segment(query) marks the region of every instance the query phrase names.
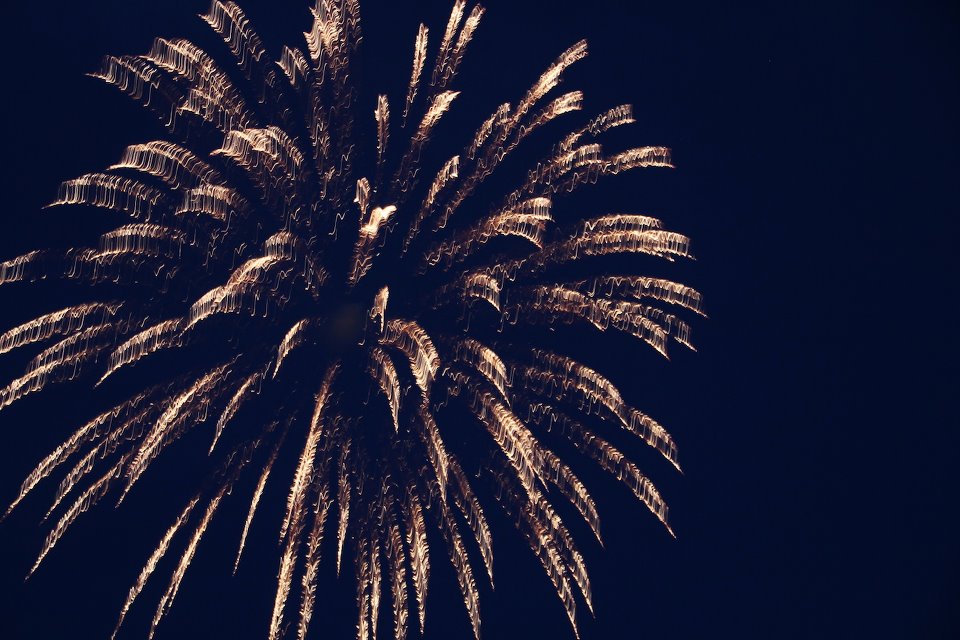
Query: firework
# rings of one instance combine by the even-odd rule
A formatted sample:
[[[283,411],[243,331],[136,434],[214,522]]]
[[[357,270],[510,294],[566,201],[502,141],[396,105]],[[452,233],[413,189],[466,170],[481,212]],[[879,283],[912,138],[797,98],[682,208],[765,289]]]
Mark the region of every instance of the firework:
[[[234,564],[235,573],[268,482],[287,483],[275,596],[266,635],[309,634],[324,539],[332,540],[337,570],[350,566],[355,577],[358,638],[376,636],[382,608],[389,608],[394,637],[407,637],[411,616],[424,631],[430,569],[439,552],[451,561],[475,637],[480,635],[478,579],[493,581],[493,542],[485,511],[500,507],[515,522],[562,601],[575,633],[578,601],[593,611],[590,584],[582,555],[550,496],[562,496],[600,539],[596,503],[573,469],[545,443],[561,440],[622,481],[669,531],[667,506],[647,476],[608,439],[619,429],[636,435],[679,469],[676,444],[660,423],[627,403],[612,382],[586,365],[535,344],[538,331],[556,325],[633,335],[666,356],[670,340],[691,347],[686,314],[702,314],[700,293],[678,282],[631,273],[603,274],[604,257],[641,254],[671,261],[690,257],[690,241],[647,214],[621,211],[584,219],[554,211],[554,199],[602,177],[636,168],[672,166],[668,148],[647,146],[608,154],[599,143],[609,130],[634,122],[630,106],[617,106],[572,128],[533,168],[514,177],[514,189],[493,200],[475,193],[510,153],[546,124],[584,107],[581,91],[550,97],[567,68],[588,55],[585,41],[563,52],[516,103],[505,103],[463,138],[463,151],[432,167],[420,166],[435,129],[460,98],[453,81],[485,10],[458,0],[439,39],[423,24],[414,39],[410,80],[404,96],[359,106],[351,68],[362,35],[357,0],[318,0],[302,47],[285,47],[274,60],[238,5],[215,0],[203,19],[227,44],[216,58],[187,40],[158,38],[145,55],[109,56],[93,75],[155,112],[175,140],[133,144],[109,169],[64,182],[51,206],[107,210],[130,218],[91,247],[37,251],[0,263],[0,284],[62,278],[90,299],[35,318],[0,335],[0,353],[33,346],[38,352],[21,376],[0,389],[0,409],[57,382],[78,381],[109,397],[124,374],[150,375],[150,362],[167,353],[184,354],[179,371],[162,366],[155,383],[87,421],[29,473],[7,514],[45,478],[66,467],[48,515],[54,523],[30,572],[35,571],[76,519],[110,494],[122,503],[159,456],[190,431],[208,430],[211,477],[176,513],[123,601],[116,631],[166,555],[176,563],[150,625],[150,637],[172,605],[205,533],[244,472],[256,477]],[[450,432],[469,429],[487,447],[477,477],[493,487],[491,504],[482,504]],[[280,478],[274,463],[285,454],[293,460],[292,477]],[[377,144],[365,152],[357,142],[369,127]],[[434,529],[444,549],[431,549],[427,528]]]

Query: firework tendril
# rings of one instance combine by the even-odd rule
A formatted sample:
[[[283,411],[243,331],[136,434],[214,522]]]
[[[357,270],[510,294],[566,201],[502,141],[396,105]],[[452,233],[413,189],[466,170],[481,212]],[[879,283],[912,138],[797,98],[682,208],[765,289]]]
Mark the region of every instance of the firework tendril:
[[[224,501],[244,499],[234,573],[270,482],[283,485],[280,555],[271,615],[263,626],[269,638],[309,635],[324,541],[335,550],[337,571],[351,571],[356,583],[357,638],[424,632],[430,569],[445,556],[451,562],[474,635],[481,636],[478,582],[495,579],[490,509],[502,509],[518,528],[556,590],[576,634],[578,602],[594,609],[585,561],[555,502],[560,499],[600,540],[600,518],[588,488],[555,450],[558,444],[591,460],[626,486],[670,532],[667,505],[649,478],[613,444],[619,430],[634,434],[679,470],[676,443],[661,424],[625,401],[617,387],[601,373],[537,340],[551,330],[622,333],[644,342],[665,357],[672,340],[692,349],[686,316],[703,315],[699,292],[678,282],[632,272],[641,262],[691,258],[690,241],[642,212],[604,213],[588,219],[554,206],[557,198],[606,176],[634,169],[672,167],[669,148],[650,146],[609,153],[599,143],[609,131],[634,122],[629,104],[578,120],[530,170],[503,176],[513,190],[493,198],[476,192],[511,153],[545,125],[584,108],[580,90],[551,97],[566,69],[588,55],[585,40],[565,50],[515,103],[506,103],[462,137],[463,149],[445,161],[424,153],[446,113],[464,99],[453,81],[485,10],[458,0],[439,38],[422,23],[413,41],[411,78],[404,94],[361,106],[352,70],[362,35],[358,0],[317,0],[302,46],[285,48],[273,59],[239,6],[216,0],[202,18],[227,46],[210,54],[188,40],[158,38],[144,55],[107,56],[93,75],[154,112],[173,139],[134,144],[108,169],[64,182],[51,206],[124,219],[92,247],[35,251],[0,263],[0,284],[62,279],[88,299],[40,316],[0,334],[0,353],[32,347],[37,351],[22,375],[0,389],[0,409],[57,382],[78,381],[108,398],[124,375],[159,379],[83,424],[28,474],[7,513],[57,470],[64,473],[48,516],[51,525],[32,574],[76,520],[109,495],[122,503],[157,459],[185,436],[206,429],[210,479],[180,505],[122,604],[114,636],[166,555],[173,569],[149,627],[149,638],[170,609],[203,538]]]

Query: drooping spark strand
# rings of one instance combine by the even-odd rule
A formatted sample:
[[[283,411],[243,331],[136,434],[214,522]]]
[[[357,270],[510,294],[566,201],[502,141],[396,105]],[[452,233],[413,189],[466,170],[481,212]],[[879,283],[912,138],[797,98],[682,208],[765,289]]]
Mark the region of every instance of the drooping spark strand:
[[[316,461],[318,447],[324,423],[324,413],[328,406],[331,386],[339,370],[338,362],[328,368],[317,397],[307,436],[288,496],[286,516],[281,532],[281,541],[286,540],[281,561],[277,588],[271,620],[269,636],[271,640],[279,637],[284,614],[284,609],[292,583],[294,566],[300,543],[306,508],[306,492],[315,468],[319,467],[317,476],[322,479],[326,474],[326,460]]]
[[[160,560],[166,553],[174,536],[186,522],[199,499],[195,497],[187,505],[161,539],[144,566],[133,585],[130,589],[122,607],[119,617],[111,636],[111,640],[115,638],[132,604],[142,591]]]
[[[252,521],[255,514],[271,471],[279,453],[286,435],[285,429],[270,455],[257,482],[243,527],[237,552],[233,568],[233,575],[237,572]]]

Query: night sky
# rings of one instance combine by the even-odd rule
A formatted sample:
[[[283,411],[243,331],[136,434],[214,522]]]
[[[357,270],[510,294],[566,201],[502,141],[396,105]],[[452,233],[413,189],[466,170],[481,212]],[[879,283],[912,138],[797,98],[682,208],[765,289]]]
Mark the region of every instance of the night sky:
[[[580,608],[582,638],[960,638],[960,518],[956,515],[958,435],[956,216],[958,212],[960,11],[935,2],[552,2],[492,0],[455,83],[463,93],[437,134],[442,149],[455,149],[500,102],[517,99],[561,50],[585,36],[591,55],[568,72],[562,90],[584,89],[588,115],[627,101],[634,103],[638,123],[608,141],[671,146],[676,170],[643,170],[615,177],[562,205],[595,215],[622,208],[653,215],[693,239],[697,261],[670,273],[703,291],[708,319],[694,320],[695,353],[674,347],[669,363],[644,346],[587,333],[591,364],[618,383],[628,399],[666,425],[678,440],[684,476],[653,456],[637,458],[670,502],[674,541],[627,491],[580,460],[573,461],[598,500],[605,544],[602,549],[583,527],[573,529],[590,569],[597,617]],[[184,36],[205,45],[216,42],[196,15],[208,7],[204,1],[19,3],[5,11],[4,82],[6,166],[0,260],[85,235],[85,218],[43,214],[60,181],[115,163],[126,145],[164,137],[154,117],[115,91],[85,76],[105,54],[143,53],[154,36]],[[55,481],[41,488],[0,527],[0,638],[106,638],[133,578],[192,486],[169,464],[117,511],[107,503],[80,519],[28,583],[22,582],[47,532],[39,524]],[[229,577],[249,482],[202,544],[172,611],[158,629],[162,638],[265,638],[275,585],[277,519],[263,512],[238,577]],[[494,525],[495,591],[480,586],[484,638],[572,638],[563,609],[538,563],[505,519]],[[452,2],[362,2],[364,37],[359,114],[371,116],[379,91],[401,104],[417,24],[424,20],[438,37]],[[8,503],[31,468],[87,416],[85,386],[66,386],[20,402],[0,413],[0,501]],[[427,617],[428,638],[468,638],[470,631],[449,564],[436,548]],[[310,26],[306,0],[240,1],[273,54]],[[326,589],[314,622],[317,637],[353,637],[353,582],[348,574],[337,582],[325,557]],[[0,291],[0,331],[59,306],[24,287]],[[142,638],[166,580],[159,572],[130,616],[120,637]],[[24,364],[9,354],[0,358],[5,384]],[[373,146],[372,117],[364,121],[364,143]]]

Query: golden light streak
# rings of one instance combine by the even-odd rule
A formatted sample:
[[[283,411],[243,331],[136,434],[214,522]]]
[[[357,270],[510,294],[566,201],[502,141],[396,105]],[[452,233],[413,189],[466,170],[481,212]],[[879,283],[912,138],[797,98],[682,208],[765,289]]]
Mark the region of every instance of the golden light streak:
[[[164,195],[161,191],[131,179],[105,174],[89,174],[79,178],[63,182],[60,186],[58,196],[48,207],[80,204],[103,208],[125,213],[136,219],[151,220],[155,217],[154,208],[159,204]]]
[[[171,401],[152,429],[148,432],[133,458],[126,472],[127,482],[120,500],[126,495],[148,466],[159,454],[161,449],[179,434],[180,428],[192,417],[205,414],[210,398],[210,393],[222,383],[222,379],[229,368],[229,363],[215,368],[199,379],[189,388]]]
[[[161,349],[172,348],[183,344],[183,321],[179,318],[174,318],[157,324],[136,334],[115,348],[110,355],[107,369],[98,382],[102,383],[106,378],[124,366],[134,363],[144,357]]]
[[[429,548],[426,534],[426,530],[421,503],[414,488],[408,484],[406,491],[404,506],[407,546],[410,551],[412,576],[417,603],[421,634],[425,631],[426,601],[430,571]]]
[[[236,574],[245,546],[250,527],[258,506],[271,471],[276,460],[286,435],[286,429],[284,431],[274,448],[262,471],[255,488],[244,524],[233,568],[233,574]]]
[[[328,482],[321,482],[317,499],[317,507],[314,514],[314,520],[308,540],[304,574],[302,581],[302,598],[298,628],[298,636],[301,640],[305,640],[312,616],[315,599],[316,584],[320,561],[325,525],[332,503]]]
[[[377,383],[386,400],[389,407],[393,425],[395,430],[399,429],[400,390],[398,374],[392,360],[383,349],[374,347],[370,352],[370,361],[367,370],[369,374]]]
[[[284,608],[291,588],[296,557],[301,542],[307,490],[315,469],[319,441],[323,431],[325,416],[325,411],[328,407],[331,386],[339,370],[339,364],[334,364],[327,369],[321,388],[318,393],[305,444],[301,454],[288,497],[286,517],[281,532],[281,541],[286,540],[279,571],[278,583],[269,632],[270,639],[274,640],[280,636],[284,613]],[[321,471],[317,475],[322,478],[325,474],[326,458],[319,462]]]
[[[20,325],[0,335],[0,354],[37,342],[42,342],[55,335],[66,335],[82,330],[86,324],[93,325],[104,325],[115,316],[122,303],[94,303],[77,305],[65,308],[59,311],[44,315]]]
[[[152,620],[148,638],[152,639],[155,634],[158,625],[162,618],[169,610],[178,592],[187,569],[191,563],[203,535],[207,529],[226,491],[225,485],[211,500],[202,518],[188,544],[175,570],[168,587],[161,599]]]
[[[408,89],[403,116],[403,126],[406,127],[407,118],[416,96],[420,79],[426,59],[429,29],[421,22],[414,46],[414,52],[411,78],[409,82]]]
[[[187,505],[161,539],[139,574],[135,583],[130,589],[122,607],[119,618],[111,635],[111,640],[115,638],[132,604],[142,591],[161,558],[165,555],[174,536],[185,523],[200,498],[194,498]]]
[[[440,366],[440,359],[439,354],[430,337],[417,322],[393,319],[386,324],[383,337],[379,340],[381,344],[391,346],[402,352],[407,357],[415,381],[425,397],[429,397],[430,387]]]

